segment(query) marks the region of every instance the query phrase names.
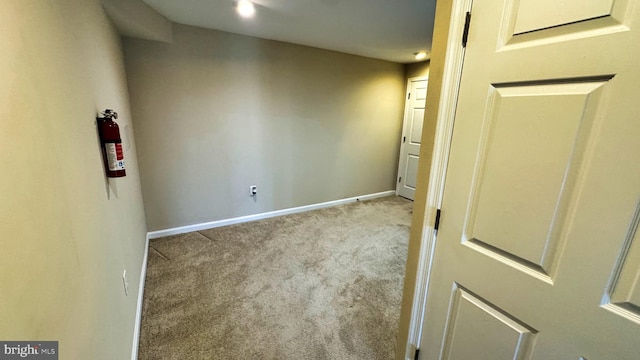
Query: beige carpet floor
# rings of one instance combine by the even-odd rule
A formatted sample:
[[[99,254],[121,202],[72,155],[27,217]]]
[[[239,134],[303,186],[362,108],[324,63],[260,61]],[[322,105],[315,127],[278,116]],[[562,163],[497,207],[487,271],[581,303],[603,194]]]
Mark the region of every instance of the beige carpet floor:
[[[152,240],[150,246],[144,298],[139,359],[332,359],[390,359],[394,357],[412,206],[412,202],[399,197],[392,196],[308,212]]]

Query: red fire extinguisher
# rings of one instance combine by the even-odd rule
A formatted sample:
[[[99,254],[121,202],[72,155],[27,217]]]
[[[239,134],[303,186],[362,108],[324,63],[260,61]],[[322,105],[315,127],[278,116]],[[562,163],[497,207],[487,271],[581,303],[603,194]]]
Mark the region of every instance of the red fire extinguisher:
[[[117,118],[118,116],[116,112],[110,109],[107,109],[101,113],[103,117],[98,117],[98,130],[100,138],[106,173],[108,177],[122,177],[126,176],[124,157],[122,146],[122,142],[119,131],[119,126],[112,120]]]

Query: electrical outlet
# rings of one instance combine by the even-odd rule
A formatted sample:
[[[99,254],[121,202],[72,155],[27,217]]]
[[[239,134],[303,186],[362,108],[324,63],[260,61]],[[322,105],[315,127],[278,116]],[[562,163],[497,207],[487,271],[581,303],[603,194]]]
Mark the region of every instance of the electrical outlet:
[[[127,278],[127,273],[126,269],[125,269],[122,276],[124,289],[125,293],[125,296],[128,296],[129,287],[128,276]]]
[[[253,196],[257,195],[257,186],[255,185],[251,185],[250,188],[250,196]]]

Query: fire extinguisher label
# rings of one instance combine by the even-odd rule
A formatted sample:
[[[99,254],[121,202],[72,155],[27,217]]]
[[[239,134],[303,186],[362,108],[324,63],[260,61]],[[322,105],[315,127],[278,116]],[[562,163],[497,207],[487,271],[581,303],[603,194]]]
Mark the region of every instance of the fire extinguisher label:
[[[123,152],[121,143],[105,143],[106,155],[107,153],[108,166],[110,171],[125,170],[125,166]]]

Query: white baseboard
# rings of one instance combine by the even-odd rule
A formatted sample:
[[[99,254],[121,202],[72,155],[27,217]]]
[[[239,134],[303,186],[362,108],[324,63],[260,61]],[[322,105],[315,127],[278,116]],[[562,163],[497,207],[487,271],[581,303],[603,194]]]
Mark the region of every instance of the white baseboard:
[[[133,339],[131,359],[136,360],[138,359],[138,352],[140,336],[141,323],[143,300],[144,288],[146,276],[147,263],[148,257],[149,241],[150,237],[147,233],[143,259],[141,271],[140,275],[137,305]]]
[[[331,201],[303,206],[279,210],[257,214],[227,219],[197,224],[160,230],[154,231],[148,233],[148,238],[153,239],[173,235],[208,229],[241,223],[265,219],[280,216],[308,211],[335,206],[363,200],[367,200],[386,196],[395,195],[395,190],[381,192]]]

